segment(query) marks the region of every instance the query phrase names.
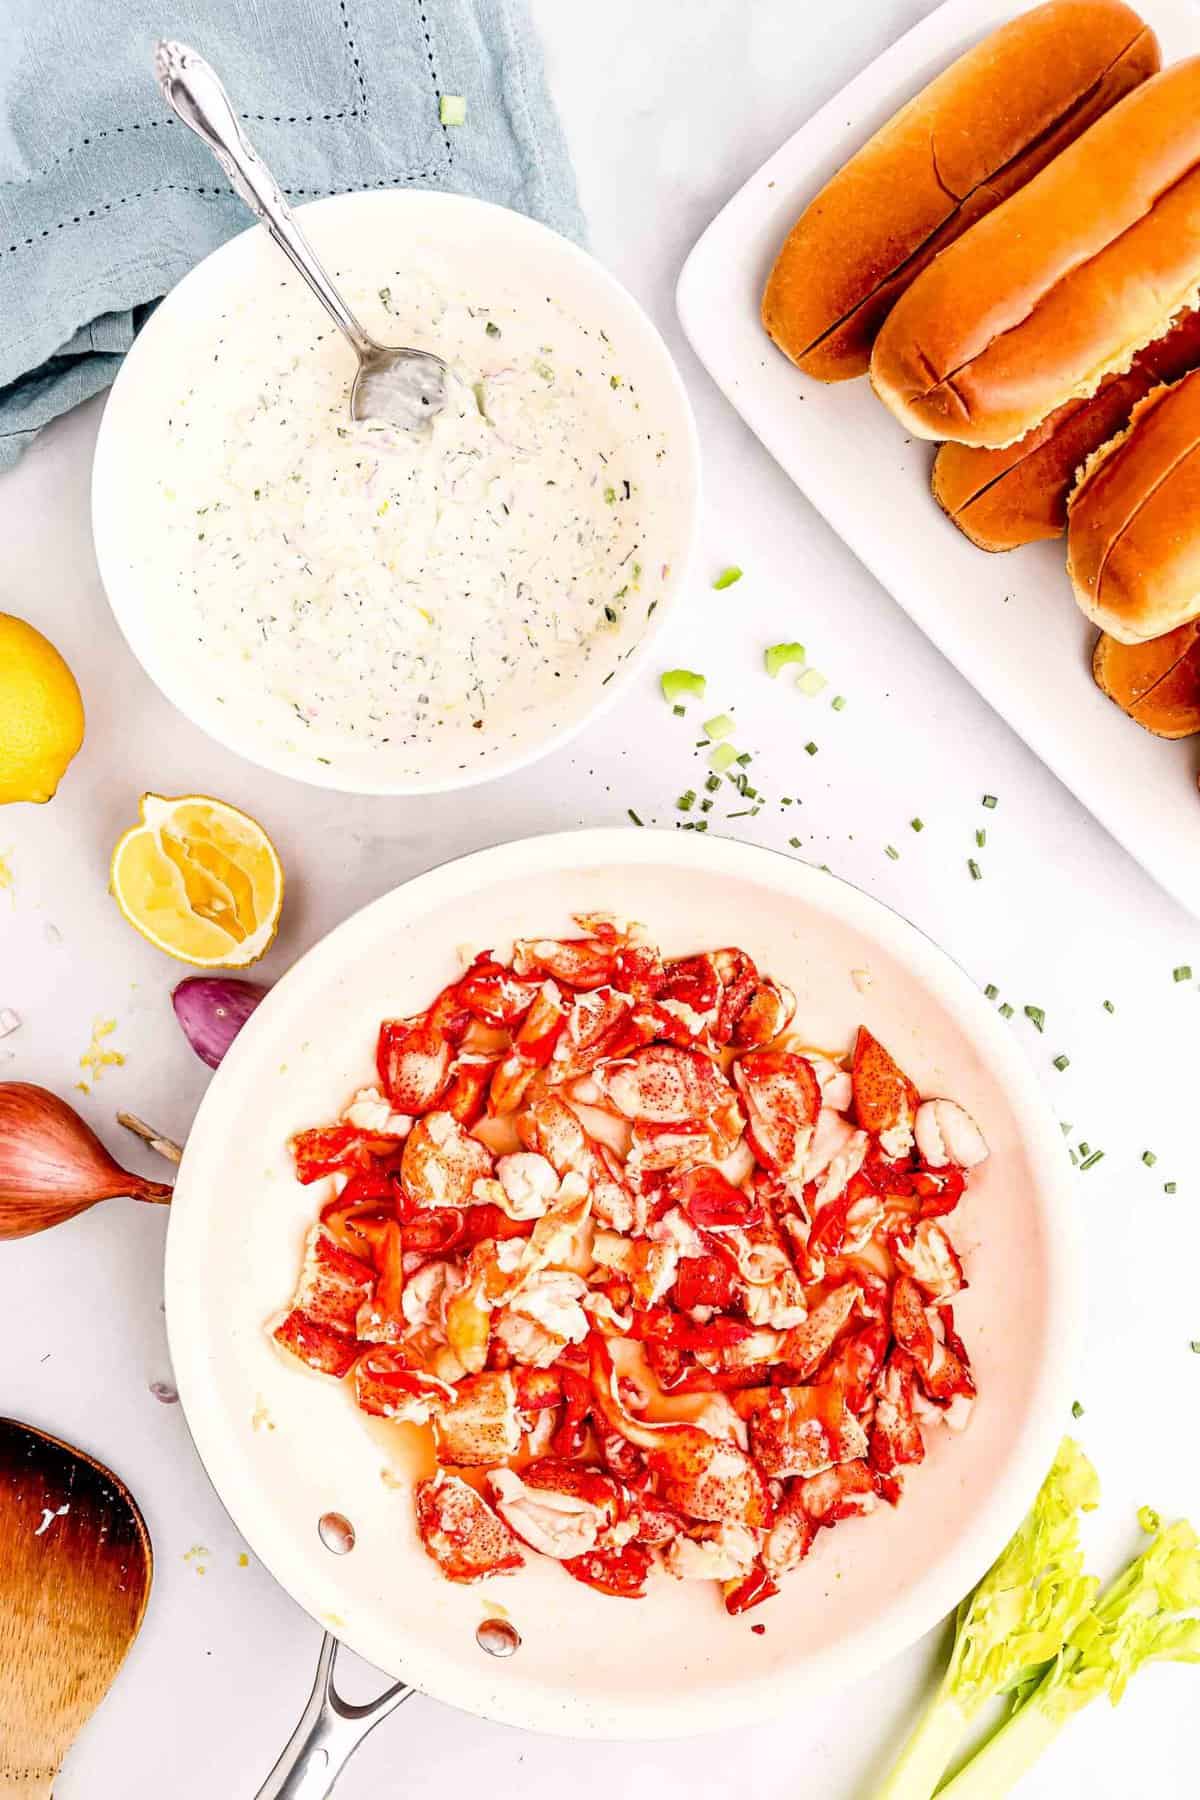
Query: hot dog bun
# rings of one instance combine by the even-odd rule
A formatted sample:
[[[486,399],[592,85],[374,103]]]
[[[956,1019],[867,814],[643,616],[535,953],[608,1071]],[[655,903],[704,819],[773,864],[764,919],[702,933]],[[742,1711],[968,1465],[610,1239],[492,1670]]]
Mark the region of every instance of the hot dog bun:
[[[777,259],[762,300],[762,322],[778,346],[806,372],[827,382],[865,373],[873,337],[897,296],[935,254],[1034,174],[1118,100],[1160,66],[1155,36],[1122,0],[1051,0],[1000,28],[958,60],[877,132],[812,201],[793,228]]]
[[[1133,644],[1160,637],[1200,615],[1200,373],[1198,369],[1171,386],[1156,389],[1135,407],[1128,429],[1094,454],[1085,467],[1068,506],[1068,569],[1079,605],[1093,621],[1121,643]]]
[[[940,254],[901,296],[876,339],[870,370],[875,390],[913,435],[995,447],[1013,443],[1068,400],[1093,394],[1106,374],[1128,368],[1136,351],[1165,332],[1172,317],[1193,304],[1200,289],[1200,58],[1192,58],[1153,76],[1128,94],[1030,181]]]
[[[1144,729],[1164,738],[1177,739],[1200,733],[1200,622],[1192,622],[1146,644],[1125,645],[1102,633],[1093,654],[1093,674],[1099,688]]]
[[[1107,376],[1090,399],[1069,401],[1023,439],[1005,449],[987,449],[951,443],[941,445],[933,464],[932,486],[934,497],[960,530],[980,548],[992,552],[1006,551],[1036,540],[1060,536],[1066,529],[1068,499],[1082,465],[1099,448],[1127,425],[1134,406],[1159,384],[1173,381],[1200,364],[1200,311],[1185,312],[1168,333],[1138,353],[1127,373]]]

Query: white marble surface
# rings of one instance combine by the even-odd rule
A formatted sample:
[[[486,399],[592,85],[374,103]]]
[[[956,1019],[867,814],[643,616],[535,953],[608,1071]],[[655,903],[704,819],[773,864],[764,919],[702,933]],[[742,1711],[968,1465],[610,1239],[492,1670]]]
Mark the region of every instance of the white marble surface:
[[[1106,1506],[1094,1540],[1103,1569],[1136,1544],[1135,1507],[1200,1515],[1195,1419],[1200,1392],[1197,1181],[1192,1140],[1198,984],[1173,984],[1173,965],[1200,962],[1200,928],[1157,889],[938,656],[809,509],[716,393],[687,350],[672,315],[673,279],[688,246],[720,204],[796,123],[924,10],[923,0],[859,0],[828,10],[781,0],[610,0],[602,9],[535,1],[598,252],[650,309],[678,354],[698,412],[708,482],[703,551],[688,607],[662,646],[663,660],[708,670],[715,705],[737,705],[762,789],[803,803],[715,827],[825,862],[902,911],[1019,1008],[1014,1024],[1061,1115],[1107,1155],[1078,1182],[1089,1229],[1090,1328],[1077,1431],[1101,1468]],[[489,789],[416,804],[325,796],[258,771],[211,745],[163,702],[124,649],[95,578],[86,506],[95,406],[56,426],[0,487],[0,607],[31,617],[62,647],[78,674],[88,705],[87,745],[51,807],[0,812],[0,844],[16,883],[0,900],[0,999],[25,1021],[0,1047],[0,1071],[70,1092],[95,1015],[115,1016],[125,1062],[78,1104],[120,1153],[112,1114],[124,1104],[182,1138],[207,1077],[176,1032],[166,997],[178,971],[129,932],[106,893],[107,855],[144,789],[218,792],[258,814],[273,832],[290,875],[283,931],[263,972],[271,977],[350,910],[438,859],[507,837],[639,814],[670,829],[675,794],[696,780],[692,727],[669,716],[648,672],[640,692],[557,757]],[[109,1459],[142,1500],[156,1546],[157,1579],[145,1628],[115,1689],[78,1745],[56,1790],[61,1800],[200,1800],[255,1791],[309,1691],[319,1632],[258,1567],[239,1567],[240,1544],[194,1456],[180,1412],[153,1399],[148,1384],[170,1378],[160,1304],[163,1215],[119,1201],[45,1237],[3,1248],[2,1406]],[[519,1735],[416,1699],[366,1744],[338,1794],[496,1791],[542,1800],[622,1792],[634,1800],[746,1790],[768,1797],[865,1798],[934,1661],[932,1638],[837,1702],[797,1710],[777,1727],[690,1743],[582,1747]],[[1020,1791],[1032,1800],[1192,1794],[1196,1671],[1163,1667],[1140,1679],[1116,1716],[1104,1706],[1077,1723]],[[766,683],[761,647],[797,635],[850,703],[842,714]],[[732,594],[711,592],[711,574],[734,560],[748,573]],[[989,831],[979,883],[965,869],[980,826]],[[1019,1017],[1025,1001],[1046,1008],[1044,1037]]]

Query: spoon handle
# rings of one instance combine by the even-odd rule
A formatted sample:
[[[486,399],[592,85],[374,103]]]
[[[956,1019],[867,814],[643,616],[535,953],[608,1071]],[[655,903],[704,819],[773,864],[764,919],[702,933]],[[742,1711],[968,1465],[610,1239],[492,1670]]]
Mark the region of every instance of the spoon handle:
[[[277,182],[245,136],[224,87],[210,64],[191,47],[174,41],[160,40],[155,49],[155,72],[161,93],[178,118],[201,138],[219,162],[236,194],[245,202],[293,264],[362,359],[370,356],[375,346],[334,287],[287,204]]]

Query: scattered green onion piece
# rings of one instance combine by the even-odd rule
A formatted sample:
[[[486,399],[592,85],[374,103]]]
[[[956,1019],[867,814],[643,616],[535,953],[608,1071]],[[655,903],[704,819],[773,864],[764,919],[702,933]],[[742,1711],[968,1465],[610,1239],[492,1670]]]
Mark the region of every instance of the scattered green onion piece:
[[[679,704],[675,704],[672,708],[673,716],[682,717],[686,715],[686,708]]]
[[[694,790],[689,789],[678,797],[675,804],[677,809],[684,812],[690,811],[694,805],[697,797]]]
[[[702,728],[709,740],[714,741],[725,739],[731,736],[735,729],[735,720],[727,713],[720,713],[703,722]]]
[[[1189,1347],[1193,1354],[1200,1354],[1200,1340],[1191,1340]]]
[[[714,589],[719,591],[729,588],[742,578],[743,570],[735,565],[731,565],[722,571],[713,584]]]
[[[1079,1158],[1075,1150],[1068,1146],[1069,1155],[1072,1165],[1078,1166],[1079,1162]]]
[[[490,320],[486,323],[485,329],[487,336],[498,339],[501,335],[501,329],[494,321]]]
[[[669,704],[676,704],[688,696],[694,696],[699,699],[703,699],[706,688],[706,679],[702,674],[684,669],[672,669],[664,672],[661,678],[661,687],[664,698]]]
[[[694,829],[699,832],[707,832],[708,828],[708,821],[703,819],[695,822]]]
[[[1161,1519],[1158,1513],[1148,1505],[1144,1505],[1138,1509],[1137,1517],[1140,1528],[1149,1536],[1155,1535],[1161,1528]]]
[[[1080,1165],[1081,1171],[1086,1171],[1099,1161],[1103,1159],[1105,1153],[1101,1150],[1096,1150],[1089,1155]]]
[[[1192,970],[1191,965],[1178,965],[1173,971],[1173,979],[1177,984],[1192,979]]]
[[[714,772],[721,774],[725,773],[736,760],[736,752],[733,746],[727,743],[719,744],[713,749],[709,758],[710,765]]]
[[[1081,1140],[1079,1147],[1080,1154],[1083,1156],[1087,1156],[1090,1152],[1090,1146],[1086,1140]]]
[[[799,677],[796,683],[797,689],[807,697],[814,697],[824,689],[828,684],[827,678],[816,669],[808,668]]]
[[[885,846],[885,854],[892,860],[899,860],[900,853],[895,847],[889,844]]]
[[[1083,1416],[1085,1410],[1079,1401],[1075,1400],[1072,1404],[1071,1411],[1073,1417],[1077,1420]]]
[[[818,747],[815,742],[809,741],[804,747],[807,754],[814,757],[818,752]]]
[[[642,827],[645,823],[633,808],[627,808],[627,812],[628,816],[635,826]]]
[[[706,790],[710,793],[714,793],[720,790],[720,777],[716,774],[710,774],[706,779],[705,784]]]
[[[977,847],[981,848],[986,847],[986,841],[987,837],[986,830],[980,829],[975,831],[975,840]]]
[[[441,95],[439,114],[441,124],[447,126],[459,126],[465,123],[466,115],[466,98],[458,95]]]
[[[1157,1158],[1156,1154],[1149,1150],[1142,1152],[1141,1162],[1147,1167],[1152,1167],[1156,1164]]]
[[[1044,1010],[1038,1006],[1026,1005],[1023,1012],[1039,1032],[1044,1031],[1045,1015]]]
[[[1063,1135],[1068,1136],[1073,1128],[1069,1122],[1060,1122],[1060,1129]]]
[[[1164,1192],[1171,1195],[1177,1193],[1177,1182],[1170,1181],[1164,1184]]]
[[[1060,1072],[1064,1071],[1070,1066],[1070,1060],[1068,1056],[1061,1054],[1052,1059],[1054,1068]]]
[[[984,988],[985,997],[993,1001],[998,998],[999,991],[995,984],[990,983]]]
[[[747,752],[743,752],[738,755],[736,759],[739,765],[748,765],[753,759],[751,753]]]
[[[701,812],[706,814],[711,811],[713,803],[711,798],[703,798],[700,803],[700,808]]]
[[[1001,1016],[1007,1019],[1011,1019],[1014,1015],[1014,1007],[1009,1003],[1004,1001],[998,1009]]]
[[[968,859],[968,867],[973,880],[978,881],[982,879],[982,871],[976,859]]]
[[[982,798],[982,804],[984,808],[991,810],[996,808],[998,801],[996,796],[989,794],[985,794]]]
[[[832,709],[836,711],[844,710],[847,703],[845,697],[841,695],[835,695],[831,702]]]
[[[806,660],[805,646],[797,642],[785,642],[768,647],[764,653],[764,664],[767,674],[773,678],[777,676],[782,669],[793,664],[803,665]]]
[[[910,827],[914,832],[919,833],[924,830],[924,821],[919,817],[914,817],[910,822]]]
[[[1106,999],[1102,1003],[1104,1010],[1111,1015],[1115,1013],[1115,1008],[1112,1002]]]
[[[790,847],[797,849],[801,847],[801,841],[798,837],[794,836],[789,838],[788,842]]]

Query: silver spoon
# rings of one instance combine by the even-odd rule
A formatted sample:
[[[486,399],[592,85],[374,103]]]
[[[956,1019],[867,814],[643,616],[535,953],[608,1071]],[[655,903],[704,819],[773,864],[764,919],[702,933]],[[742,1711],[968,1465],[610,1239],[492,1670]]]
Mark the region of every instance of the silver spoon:
[[[177,42],[161,40],[155,49],[155,71],[162,95],[181,121],[197,134],[216,157],[235,192],[247,204],[310,287],[354,349],[359,365],[349,400],[353,420],[378,420],[408,431],[421,430],[445,406],[447,365],[438,356],[415,349],[381,346],[368,335],[337,292],[291,212],[273,176],[247,140],[216,71],[193,49]]]

